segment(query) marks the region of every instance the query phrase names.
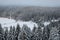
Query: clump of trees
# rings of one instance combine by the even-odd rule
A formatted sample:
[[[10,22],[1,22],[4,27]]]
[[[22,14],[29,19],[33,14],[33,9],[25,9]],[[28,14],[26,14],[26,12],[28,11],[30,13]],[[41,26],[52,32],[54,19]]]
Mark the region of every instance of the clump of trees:
[[[28,27],[28,26],[24,24],[22,28],[21,28],[19,24],[18,23],[16,29],[13,25],[13,27],[11,26],[9,31],[7,27],[4,29],[3,29],[0,23],[0,40],[60,40],[60,28],[59,23],[57,24],[53,25],[55,24],[51,24],[47,26],[43,26],[43,30],[41,25],[40,24],[37,28],[34,24],[34,26],[32,30]],[[57,25],[57,26],[56,27],[56,25]]]

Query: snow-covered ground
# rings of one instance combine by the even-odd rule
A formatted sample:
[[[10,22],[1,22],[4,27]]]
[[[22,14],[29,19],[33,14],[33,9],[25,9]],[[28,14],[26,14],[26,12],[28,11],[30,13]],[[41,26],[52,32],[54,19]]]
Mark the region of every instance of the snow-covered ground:
[[[18,23],[22,29],[22,26],[25,24],[32,30],[35,24],[36,27],[38,27],[37,23],[30,21],[23,21],[19,20],[17,21],[13,19],[5,18],[1,17],[0,20],[0,24],[3,26],[1,27],[5,29],[7,26],[9,30],[11,25],[12,27],[15,26],[15,29]],[[60,20],[51,20],[51,21],[50,23],[50,21],[46,21],[42,23],[45,27],[46,26],[48,25],[52,22],[56,22]],[[42,29],[43,29],[43,28],[42,27]]]
[[[58,22],[60,20],[58,20],[54,19],[56,20],[51,20],[51,22]]]
[[[17,21],[13,19],[5,18],[0,18],[0,23],[2,26],[2,28],[8,27],[9,30],[11,25],[12,27],[15,26],[15,29],[18,23],[22,29],[23,24],[26,24],[30,29],[31,27],[31,31],[35,24],[36,28],[38,26],[35,22],[29,21],[23,21],[19,20]]]
[[[50,24],[52,22],[58,22],[60,19],[52,19],[51,21],[47,21],[43,22],[44,26],[46,26]]]
[[[50,23],[51,22],[47,21],[43,23],[45,27],[46,26],[50,24]]]

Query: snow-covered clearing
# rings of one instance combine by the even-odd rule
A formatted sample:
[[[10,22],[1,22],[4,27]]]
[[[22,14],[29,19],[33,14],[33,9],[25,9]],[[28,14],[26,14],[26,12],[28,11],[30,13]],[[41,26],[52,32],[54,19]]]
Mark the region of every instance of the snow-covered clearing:
[[[11,25],[13,27],[14,25],[16,29],[17,24],[19,24],[21,28],[23,28],[21,27],[25,24],[32,30],[35,24],[36,28],[38,26],[35,22],[29,21],[23,21],[19,20],[17,21],[13,19],[5,18],[0,18],[0,23],[2,26],[2,28],[8,27],[9,30]]]
[[[22,29],[22,26],[25,24],[32,30],[35,24],[36,27],[38,27],[37,23],[30,21],[25,21],[19,20],[17,21],[13,19],[6,18],[0,17],[0,24],[3,26],[1,27],[5,29],[7,27],[9,31],[11,25],[12,27],[15,26],[15,29],[18,23]],[[56,22],[60,20],[51,20],[51,21],[50,23],[50,21],[46,21],[42,23],[45,27],[46,26],[48,25],[52,22]],[[42,29],[43,29],[43,28],[42,27]]]

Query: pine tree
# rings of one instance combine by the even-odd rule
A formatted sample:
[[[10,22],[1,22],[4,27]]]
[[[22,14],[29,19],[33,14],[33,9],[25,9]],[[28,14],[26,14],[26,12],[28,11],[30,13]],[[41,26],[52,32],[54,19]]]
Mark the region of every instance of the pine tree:
[[[15,26],[13,26],[13,30],[12,34],[13,40],[15,40]]]
[[[32,28],[32,33],[31,40],[34,40],[35,33],[37,29],[37,28],[34,24],[33,30]]]
[[[4,31],[3,33],[3,29],[0,23],[0,40],[4,40],[4,34],[3,36]]]
[[[25,25],[23,25],[22,30],[19,35],[18,39],[21,40],[31,40],[31,36],[32,36],[30,28]]]
[[[60,40],[60,24],[58,24],[58,28],[59,32],[58,31],[59,37]]]
[[[5,40],[8,40],[8,28],[6,26],[4,36]]]
[[[34,26],[32,31],[34,34],[37,28],[34,24]]]
[[[21,29],[18,23],[17,25],[15,35],[15,40],[18,40],[18,36],[21,31]]]
[[[34,40],[42,40],[42,32],[41,27],[38,27],[36,31],[35,32],[33,39]]]
[[[43,33],[43,38],[41,39],[45,40],[48,40],[49,39],[50,29],[49,30],[50,26],[46,26],[45,28],[44,26]]]
[[[60,40],[59,37],[59,33],[58,35],[59,29],[58,31],[56,27],[52,27],[51,32],[50,30],[50,35],[49,40]]]
[[[11,25],[9,32],[9,40],[13,40],[12,36],[13,32],[12,34],[13,30],[12,26]]]

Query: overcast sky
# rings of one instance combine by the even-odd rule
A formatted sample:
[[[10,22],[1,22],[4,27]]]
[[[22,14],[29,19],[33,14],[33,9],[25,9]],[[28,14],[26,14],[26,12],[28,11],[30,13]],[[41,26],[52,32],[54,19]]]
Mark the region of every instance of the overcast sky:
[[[9,5],[17,5],[22,6],[20,5],[29,6],[47,6],[51,7],[49,6],[54,7],[60,7],[60,0],[0,0],[0,5],[6,5],[4,6]]]

